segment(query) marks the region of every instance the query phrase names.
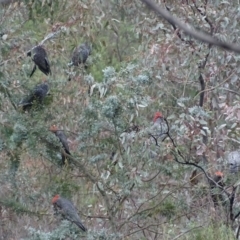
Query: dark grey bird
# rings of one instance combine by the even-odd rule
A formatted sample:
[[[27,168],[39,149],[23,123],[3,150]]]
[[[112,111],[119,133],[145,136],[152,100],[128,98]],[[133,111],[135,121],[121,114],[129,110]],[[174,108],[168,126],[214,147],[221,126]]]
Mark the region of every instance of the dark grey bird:
[[[55,195],[52,199],[52,203],[55,211],[57,213],[61,213],[62,216],[66,219],[74,223],[81,229],[84,231],[88,231],[87,230],[81,222],[81,220],[77,212],[78,211],[70,200],[64,198],[59,195]]]
[[[79,66],[81,64],[85,64],[87,59],[91,53],[91,48],[87,43],[83,43],[85,44],[82,44],[74,49],[72,56],[71,62],[67,65],[71,66],[73,65],[75,66]]]
[[[67,138],[63,131],[58,129],[56,125],[52,125],[50,128],[50,131],[54,133],[58,138],[62,144],[63,148],[65,152],[66,153],[70,155],[71,155],[68,143]],[[62,155],[62,164],[63,166],[66,162],[66,158],[64,154],[60,154]]]
[[[226,204],[226,201],[224,201],[224,191],[222,191],[222,187],[223,188],[225,184],[224,185],[223,178],[224,176],[222,172],[218,171],[211,177],[213,180],[213,182],[210,178],[209,181],[211,191],[211,195],[214,205],[214,207],[217,207],[219,204],[220,202],[223,206],[224,205]],[[219,187],[220,185],[220,189]]]
[[[49,61],[48,59],[46,50],[40,45],[37,46],[32,49],[32,50],[27,53],[27,57],[28,56],[32,57],[32,59],[35,64],[32,71],[30,75],[30,78],[33,75],[36,70],[36,66],[46,75],[52,74],[51,73],[51,71]]]
[[[44,99],[47,95],[49,90],[49,86],[47,82],[46,82],[39,84],[36,86],[34,88],[29,94],[29,95],[24,98],[19,104],[20,107],[21,105],[24,111],[31,108],[34,103],[36,102],[36,103],[41,105],[42,104]]]

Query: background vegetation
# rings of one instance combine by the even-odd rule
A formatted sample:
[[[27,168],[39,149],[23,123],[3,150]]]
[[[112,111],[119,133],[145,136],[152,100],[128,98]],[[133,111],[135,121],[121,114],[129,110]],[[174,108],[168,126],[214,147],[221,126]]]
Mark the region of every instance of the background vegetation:
[[[107,1],[28,0],[10,3],[6,1],[0,1],[0,145],[1,152],[0,165],[0,233],[1,239],[187,239],[235,239],[238,220],[239,204],[236,184],[237,176],[229,174],[224,161],[224,154],[238,148],[240,139],[239,128],[240,113],[239,96],[239,55],[193,39],[151,11],[140,1],[115,0]],[[185,23],[224,41],[239,43],[239,3],[235,1],[210,1],[202,0],[170,1],[158,0],[158,4]],[[45,42],[53,76],[47,77],[51,92],[43,106],[24,113],[18,106],[19,101],[37,84],[46,78],[38,69],[30,80],[33,62],[25,53],[51,33],[55,33],[54,37]],[[50,198],[57,193],[72,200],[78,208],[84,224],[88,229],[88,233],[82,233],[71,223],[57,219],[53,214]],[[61,145],[48,128],[55,123],[68,137],[75,168],[59,166],[59,161]],[[92,43],[92,53],[88,60],[88,69],[81,67],[69,68],[67,64],[70,60],[73,48],[84,42]],[[217,187],[212,192],[204,172],[211,176],[217,171],[222,171],[224,175],[224,202],[214,206],[212,197]],[[153,116],[156,111],[161,111],[169,124],[169,132],[165,140],[151,138],[149,129],[153,122]]]

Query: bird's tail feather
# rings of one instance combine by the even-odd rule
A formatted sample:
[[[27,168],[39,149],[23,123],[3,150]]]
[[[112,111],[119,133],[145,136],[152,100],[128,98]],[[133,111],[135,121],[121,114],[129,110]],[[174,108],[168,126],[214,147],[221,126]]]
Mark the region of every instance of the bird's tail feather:
[[[84,231],[88,231],[87,230],[83,225],[81,222],[74,221],[74,222],[78,227]]]

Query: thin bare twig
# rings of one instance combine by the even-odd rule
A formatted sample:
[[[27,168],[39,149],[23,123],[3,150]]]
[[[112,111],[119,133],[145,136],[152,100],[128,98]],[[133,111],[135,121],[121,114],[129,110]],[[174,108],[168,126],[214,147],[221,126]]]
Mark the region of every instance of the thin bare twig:
[[[202,226],[198,226],[196,227],[195,227],[185,231],[182,233],[178,235],[174,238],[172,239],[174,240],[178,239],[178,238],[187,233],[193,230],[204,227]]]

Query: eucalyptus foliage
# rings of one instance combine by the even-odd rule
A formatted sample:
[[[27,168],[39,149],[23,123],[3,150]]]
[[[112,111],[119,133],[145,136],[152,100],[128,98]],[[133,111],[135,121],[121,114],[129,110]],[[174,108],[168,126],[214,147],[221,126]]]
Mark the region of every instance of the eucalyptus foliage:
[[[218,239],[226,239],[223,229],[231,236],[236,226],[234,221],[228,223],[229,216],[224,204],[214,209],[208,181],[202,171],[194,172],[196,163],[209,175],[223,170],[225,183],[233,186],[233,179],[225,165],[225,153],[239,148],[239,73],[239,56],[193,39],[167,21],[159,18],[140,1],[115,0],[109,1],[48,1],[24,1],[17,2],[0,1],[0,180],[0,213],[3,220],[0,230],[0,235],[8,239],[129,239],[174,239],[182,234],[182,240],[192,236],[201,238],[220,234]],[[233,1],[200,1],[158,1],[157,3],[187,24],[224,41],[239,43],[239,6]],[[72,200],[77,207],[88,230],[86,234],[79,231],[69,222],[54,218],[50,199],[57,193]],[[40,42],[44,42],[53,75],[45,77],[39,70],[29,79],[32,68],[32,61],[26,53]],[[29,90],[44,80],[48,80],[50,91],[43,103],[34,103],[31,109],[24,112],[19,104]],[[62,145],[48,128],[54,124],[68,136],[72,163],[62,168],[61,161]],[[91,44],[91,53],[85,66],[69,66],[73,49],[83,43]],[[161,110],[169,128],[165,138],[155,138],[151,131],[154,114]],[[238,213],[238,202],[234,202],[233,212]],[[221,228],[215,227],[214,222],[220,222]],[[203,226],[206,231],[199,230],[197,226]]]

